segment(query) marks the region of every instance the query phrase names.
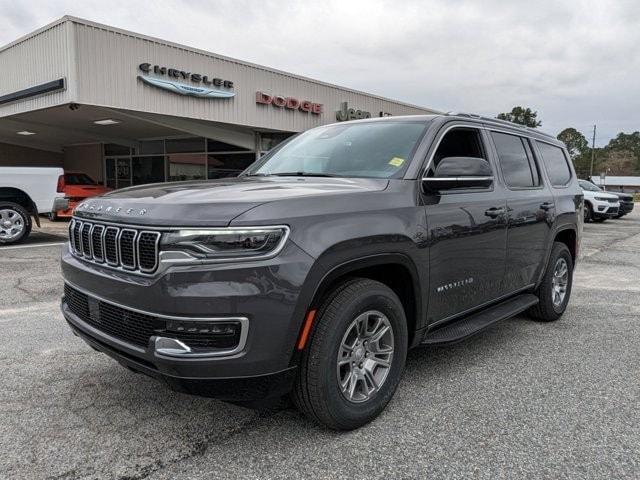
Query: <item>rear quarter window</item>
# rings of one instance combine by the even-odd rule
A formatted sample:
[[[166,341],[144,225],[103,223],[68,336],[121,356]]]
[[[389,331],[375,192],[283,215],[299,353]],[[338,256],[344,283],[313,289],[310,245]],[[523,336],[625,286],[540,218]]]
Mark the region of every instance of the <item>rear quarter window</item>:
[[[566,156],[561,148],[545,143],[536,141],[536,143],[551,182],[552,186],[564,186],[568,184],[571,179],[571,173]]]

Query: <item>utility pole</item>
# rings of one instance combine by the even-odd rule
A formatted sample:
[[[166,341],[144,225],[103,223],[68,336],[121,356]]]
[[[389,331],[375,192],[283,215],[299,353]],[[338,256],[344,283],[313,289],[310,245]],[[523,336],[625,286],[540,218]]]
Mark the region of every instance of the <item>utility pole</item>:
[[[596,129],[596,125],[594,125],[593,128],[592,147],[591,160],[590,171],[590,175],[589,179],[591,182],[591,178],[593,175],[593,170],[595,154],[595,147]]]

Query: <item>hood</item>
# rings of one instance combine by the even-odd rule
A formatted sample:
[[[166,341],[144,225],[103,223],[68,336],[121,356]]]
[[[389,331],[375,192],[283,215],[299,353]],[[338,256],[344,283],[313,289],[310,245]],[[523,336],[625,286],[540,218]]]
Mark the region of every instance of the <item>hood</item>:
[[[294,177],[274,177],[242,177],[205,181],[163,183],[132,187],[111,192],[99,197],[94,197],[81,203],[74,212],[77,216],[99,220],[140,225],[173,226],[226,226],[237,216],[257,206],[274,201],[302,198],[354,194],[384,190],[389,182],[385,179]]]
[[[626,201],[632,201],[634,197],[633,196],[633,195],[621,192],[606,191],[606,193],[617,196],[620,199]]]
[[[598,197],[610,199],[614,200],[618,200],[620,198],[616,195],[605,191],[597,191],[583,190],[585,197],[593,198],[594,197]]]

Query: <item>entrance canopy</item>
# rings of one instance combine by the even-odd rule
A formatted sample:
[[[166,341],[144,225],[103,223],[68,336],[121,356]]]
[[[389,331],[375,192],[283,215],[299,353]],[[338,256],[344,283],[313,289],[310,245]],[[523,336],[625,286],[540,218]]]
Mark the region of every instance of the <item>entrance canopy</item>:
[[[69,104],[27,112],[0,119],[0,142],[55,152],[62,152],[65,146],[94,143],[109,143],[138,148],[141,140],[189,135],[213,138],[222,142],[251,150],[255,150],[255,136],[251,129],[198,120],[87,105]]]

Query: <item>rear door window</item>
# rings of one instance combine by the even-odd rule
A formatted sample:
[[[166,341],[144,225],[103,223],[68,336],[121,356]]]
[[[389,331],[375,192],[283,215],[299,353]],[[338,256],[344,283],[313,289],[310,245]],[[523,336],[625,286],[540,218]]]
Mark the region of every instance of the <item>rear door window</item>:
[[[540,180],[538,171],[527,139],[514,135],[495,132],[490,132],[495,145],[501,169],[507,186],[514,188],[530,188],[540,186]]]
[[[536,143],[541,155],[551,182],[553,186],[564,186],[568,184],[571,178],[571,171],[567,162],[566,156],[561,148],[545,143],[537,141]]]

